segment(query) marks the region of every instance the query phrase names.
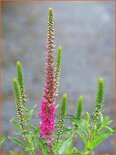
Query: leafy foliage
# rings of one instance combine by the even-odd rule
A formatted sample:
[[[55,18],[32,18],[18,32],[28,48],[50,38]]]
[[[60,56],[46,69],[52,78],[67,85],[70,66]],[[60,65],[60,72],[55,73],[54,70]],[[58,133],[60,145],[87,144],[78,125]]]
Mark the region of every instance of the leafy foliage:
[[[102,115],[102,110],[104,94],[104,81],[101,77],[98,81],[98,87],[96,101],[96,105],[95,110],[92,118],[88,112],[83,113],[83,105],[84,101],[83,96],[80,96],[78,100],[77,99],[77,104],[76,115],[71,115],[67,113],[67,94],[65,93],[62,98],[61,104],[59,108],[59,117],[58,122],[56,126],[56,130],[54,134],[53,140],[54,142],[51,148],[52,153],[61,154],[88,154],[93,152],[94,148],[101,144],[104,140],[110,136],[115,132],[115,128],[112,128],[109,126],[112,121],[109,117],[110,116],[106,116],[104,119]],[[46,144],[46,142],[39,137],[39,127],[36,127],[30,123],[36,107],[36,105],[27,109],[25,105],[22,104],[21,91],[18,80],[15,77],[13,81],[14,87],[14,93],[16,105],[16,108],[18,117],[13,117],[10,121],[12,124],[17,130],[14,134],[20,137],[22,137],[22,140],[14,137],[8,137],[10,140],[24,149],[24,152],[26,152],[30,154],[34,154],[38,152],[44,154],[48,154],[49,152],[49,148]],[[80,151],[72,145],[74,140],[78,135],[81,139],[84,145],[84,151]],[[72,128],[69,128],[65,127],[65,119],[72,122]],[[21,123],[21,119],[24,118],[27,120],[26,123]],[[23,111],[23,106],[25,106],[26,110],[26,115]],[[3,143],[4,139],[0,141]],[[13,153],[12,150],[11,153]],[[21,117],[20,119],[18,118]],[[99,122],[98,120],[99,117]]]

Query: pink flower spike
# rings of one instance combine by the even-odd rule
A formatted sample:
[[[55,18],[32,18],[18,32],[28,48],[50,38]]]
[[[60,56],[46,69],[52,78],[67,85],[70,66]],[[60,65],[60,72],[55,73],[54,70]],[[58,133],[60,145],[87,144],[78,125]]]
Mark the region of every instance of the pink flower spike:
[[[53,56],[54,50],[54,25],[53,12],[51,8],[48,11],[48,35],[46,49],[47,58],[46,59],[46,67],[45,76],[46,80],[44,92],[43,99],[41,101],[41,111],[39,115],[41,119],[40,128],[40,134],[41,138],[45,140],[49,147],[51,147],[52,143],[53,143],[52,139],[53,135],[54,127],[55,107],[55,101],[54,96],[55,98],[54,80],[54,54]]]

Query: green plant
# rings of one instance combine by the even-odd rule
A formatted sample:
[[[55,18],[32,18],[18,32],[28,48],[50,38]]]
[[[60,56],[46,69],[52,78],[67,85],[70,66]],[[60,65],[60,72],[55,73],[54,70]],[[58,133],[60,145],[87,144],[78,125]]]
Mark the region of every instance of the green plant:
[[[25,93],[24,81],[24,77],[23,70],[21,62],[17,61],[16,66],[17,72],[17,76],[13,80],[13,84],[14,96],[16,108],[16,116],[18,117],[13,117],[10,121],[12,125],[16,128],[15,136],[13,137],[9,136],[8,138],[13,142],[18,145],[23,149],[23,152],[10,151],[10,154],[24,154],[26,153],[31,154],[35,154],[39,153],[44,154],[88,154],[93,153],[94,149],[100,144],[107,138],[115,133],[115,128],[110,127],[111,119],[107,115],[104,119],[102,112],[104,97],[104,89],[105,83],[103,78],[98,78],[98,85],[96,97],[96,103],[94,111],[92,117],[91,117],[89,113],[83,110],[84,104],[84,99],[81,95],[77,101],[77,107],[74,115],[68,114],[67,110],[69,105],[68,100],[68,95],[65,93],[62,98],[61,103],[58,110],[58,120],[55,125],[55,115],[56,99],[58,96],[58,91],[60,71],[61,62],[62,54],[62,49],[63,48],[59,47],[56,59],[55,70],[53,65],[54,59],[53,55],[54,49],[54,25],[53,10],[49,7],[48,16],[48,29],[47,48],[46,71],[46,83],[43,97],[41,103],[41,111],[40,116],[42,121],[40,127],[32,125],[31,121],[34,111],[37,106],[35,104],[33,107],[27,108],[27,101]],[[84,145],[83,151],[81,151],[77,148],[75,148],[73,144],[77,137],[80,137]],[[65,123],[66,121],[70,121],[72,125],[68,128]],[[1,145],[5,140],[5,138],[1,138]]]

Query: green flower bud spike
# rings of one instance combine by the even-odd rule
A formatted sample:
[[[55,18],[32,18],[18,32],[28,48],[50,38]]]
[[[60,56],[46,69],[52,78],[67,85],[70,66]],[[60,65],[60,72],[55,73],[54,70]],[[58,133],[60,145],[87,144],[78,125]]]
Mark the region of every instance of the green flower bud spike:
[[[17,69],[17,77],[20,88],[21,92],[22,102],[24,107],[25,107],[26,101],[26,99],[24,89],[24,78],[22,65],[20,61],[17,61],[16,65]]]
[[[55,77],[54,81],[55,85],[55,98],[58,97],[58,91],[59,85],[60,71],[61,62],[62,56],[62,47],[59,46],[56,59],[55,72]]]
[[[77,101],[77,111],[76,116],[79,120],[82,114],[83,108],[84,99],[83,96],[82,97],[81,95]]]
[[[94,115],[94,121],[97,121],[99,119],[101,112],[104,100],[104,79],[103,78],[99,78],[98,82],[98,86],[96,98],[96,105]]]
[[[17,118],[19,122],[20,126],[21,124],[22,129],[24,129],[24,123],[25,123],[23,115],[22,99],[21,94],[20,87],[17,79],[15,77],[13,80],[13,86],[14,90],[13,88],[14,92],[15,102],[16,104]]]
[[[60,135],[63,130],[65,120],[67,108],[67,94],[65,93],[62,98],[61,106],[60,107],[59,118],[58,123],[56,129],[57,129],[56,133],[57,137],[56,140],[57,138],[56,142],[58,143],[60,136]]]

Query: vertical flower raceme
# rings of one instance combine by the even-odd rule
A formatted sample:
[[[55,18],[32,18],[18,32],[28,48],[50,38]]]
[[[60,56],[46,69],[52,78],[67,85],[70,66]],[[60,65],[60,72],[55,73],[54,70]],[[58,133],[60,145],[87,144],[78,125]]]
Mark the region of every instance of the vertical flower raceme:
[[[59,83],[60,73],[60,69],[62,54],[62,47],[59,47],[58,50],[57,57],[56,58],[55,71],[54,84],[55,82],[55,99],[58,95],[58,91]]]
[[[13,83],[14,93],[15,101],[16,105],[17,117],[18,120],[20,125],[21,125],[22,129],[24,129],[25,119],[24,121],[23,113],[23,109],[22,100],[20,88],[18,81],[15,77],[13,80]]]
[[[77,102],[77,109],[76,113],[77,111],[76,116],[79,120],[80,118],[82,113],[84,100],[83,96],[80,96]]]
[[[25,90],[24,85],[24,78],[23,69],[22,65],[20,61],[17,61],[16,65],[17,73],[17,78],[19,85],[21,94],[22,102],[23,111],[23,115],[25,119],[26,124],[27,124],[29,119],[27,115],[26,102]]]
[[[56,138],[56,142],[58,142],[60,137],[60,135],[63,130],[65,120],[67,109],[67,94],[65,93],[62,98],[62,100],[60,108],[59,116],[58,123],[56,129],[56,133],[57,137]]]
[[[17,61],[16,65],[17,67],[17,77],[20,88],[21,94],[23,105],[25,108],[26,104],[25,106],[26,102],[26,99],[24,89],[24,77],[23,72],[22,65],[20,61]]]
[[[98,83],[98,88],[96,98],[96,105],[94,114],[93,118],[95,123],[97,120],[98,120],[101,113],[102,108],[104,100],[104,79],[103,78],[99,78]]]
[[[43,99],[41,101],[41,110],[40,115],[41,119],[40,128],[40,135],[44,140],[52,142],[52,138],[54,129],[54,113],[55,111],[54,90],[55,92],[54,87],[54,54],[54,23],[53,12],[52,8],[49,8],[48,13],[48,29],[47,44],[46,51],[47,49],[46,68],[46,82],[44,92]]]

